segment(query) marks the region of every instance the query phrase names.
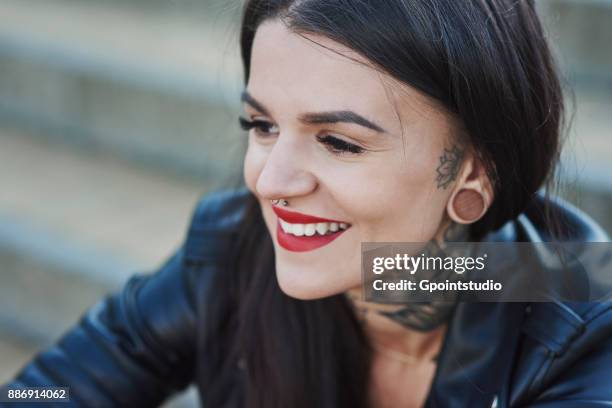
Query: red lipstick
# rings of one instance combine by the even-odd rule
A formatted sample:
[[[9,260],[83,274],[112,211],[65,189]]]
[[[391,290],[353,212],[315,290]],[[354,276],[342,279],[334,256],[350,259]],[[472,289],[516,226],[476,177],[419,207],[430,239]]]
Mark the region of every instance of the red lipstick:
[[[337,231],[321,235],[317,233],[311,236],[297,236],[286,232],[281,228],[280,220],[293,224],[335,223],[339,224],[345,222],[336,220],[307,215],[283,209],[276,206],[272,206],[273,210],[277,215],[279,219],[277,222],[277,239],[280,246],[290,251],[297,252],[304,252],[316,249],[330,243],[347,230],[345,229],[338,229]]]
[[[277,214],[278,217],[289,223],[309,224],[310,223],[327,222],[344,223],[344,221],[335,220],[313,216],[308,215],[296,212],[286,210],[276,206],[272,206],[273,211]]]

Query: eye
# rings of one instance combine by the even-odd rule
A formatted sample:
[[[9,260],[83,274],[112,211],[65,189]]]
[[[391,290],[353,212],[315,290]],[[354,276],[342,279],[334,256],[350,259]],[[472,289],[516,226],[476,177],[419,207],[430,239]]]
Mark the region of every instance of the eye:
[[[269,122],[261,120],[249,120],[243,117],[239,117],[239,124],[242,130],[249,131],[254,128],[257,135],[265,137],[271,134],[278,133],[278,129],[276,126]]]
[[[324,135],[320,136],[317,136],[317,140],[321,143],[331,152],[337,154],[357,154],[364,153],[365,149],[352,143],[346,141],[330,135]]]
[[[335,154],[358,154],[363,153],[365,149],[357,145],[330,135],[317,136],[317,140],[324,145],[331,152]],[[262,137],[268,137],[279,132],[278,127],[267,121],[259,120],[249,120],[243,117],[239,117],[239,124],[242,130],[249,131],[255,129],[256,134]]]

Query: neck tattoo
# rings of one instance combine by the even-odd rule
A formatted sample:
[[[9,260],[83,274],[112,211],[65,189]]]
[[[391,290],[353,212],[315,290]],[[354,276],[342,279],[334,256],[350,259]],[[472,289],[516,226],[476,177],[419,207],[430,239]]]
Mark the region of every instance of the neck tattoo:
[[[456,298],[452,301],[438,301],[434,300],[423,302],[412,302],[404,304],[399,310],[387,311],[372,309],[365,307],[356,306],[361,321],[363,322],[368,313],[375,313],[385,317],[407,328],[423,332],[431,331],[448,321],[452,313],[457,302]],[[469,237],[468,226],[452,223],[444,232],[442,239],[434,239],[429,242],[425,248],[425,252],[426,256],[443,256],[447,242],[459,242],[466,241]],[[441,281],[447,280],[456,280],[459,275],[451,271],[439,271],[435,277]],[[353,300],[358,300],[352,295],[348,296]]]

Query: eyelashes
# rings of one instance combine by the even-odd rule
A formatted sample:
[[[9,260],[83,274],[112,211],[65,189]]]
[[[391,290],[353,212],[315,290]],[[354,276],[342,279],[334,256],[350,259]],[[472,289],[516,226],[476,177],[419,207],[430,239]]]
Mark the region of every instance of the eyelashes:
[[[321,135],[316,137],[319,142],[324,145],[331,152],[335,154],[359,154],[364,153],[365,149],[357,145],[338,138],[331,135]],[[242,117],[239,117],[239,124],[242,130],[247,131],[254,129],[257,134],[262,137],[270,136],[270,134],[276,133],[279,131],[271,131],[275,126],[269,122],[260,120],[248,120]]]
[[[364,153],[364,149],[356,145],[330,135],[324,135],[322,136],[317,136],[317,140],[326,146],[329,150],[337,152],[342,152],[356,154]]]
[[[255,129],[258,133],[269,134],[272,124],[268,122],[259,120],[248,120],[242,117],[239,117],[239,124],[242,130],[246,131],[250,131],[251,129]]]

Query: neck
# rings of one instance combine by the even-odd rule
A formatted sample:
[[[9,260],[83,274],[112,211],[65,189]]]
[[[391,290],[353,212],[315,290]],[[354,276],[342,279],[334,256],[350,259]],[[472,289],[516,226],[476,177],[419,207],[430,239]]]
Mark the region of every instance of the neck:
[[[420,331],[406,326],[380,313],[401,310],[404,305],[392,305],[382,304],[361,300],[361,288],[360,286],[345,292],[357,315],[361,317],[363,328],[369,340],[375,345],[393,350],[417,358],[415,360],[432,361],[439,351],[446,329],[446,324],[441,325],[430,331]]]
[[[362,289],[360,285],[349,290],[345,293],[355,310],[357,315],[361,317],[364,329],[369,339],[379,347],[385,347],[414,357],[418,360],[429,361],[435,357],[439,351],[446,332],[447,323],[443,322],[430,330],[418,330],[412,325],[410,316],[411,312],[409,307],[414,305],[392,304],[386,304],[364,301],[362,297]],[[446,221],[432,240],[439,246],[443,248],[445,242],[458,242],[468,240],[468,227]],[[436,312],[436,305],[415,305],[424,313]],[[444,310],[440,309],[440,315],[444,316]],[[399,312],[390,316],[389,312]]]

